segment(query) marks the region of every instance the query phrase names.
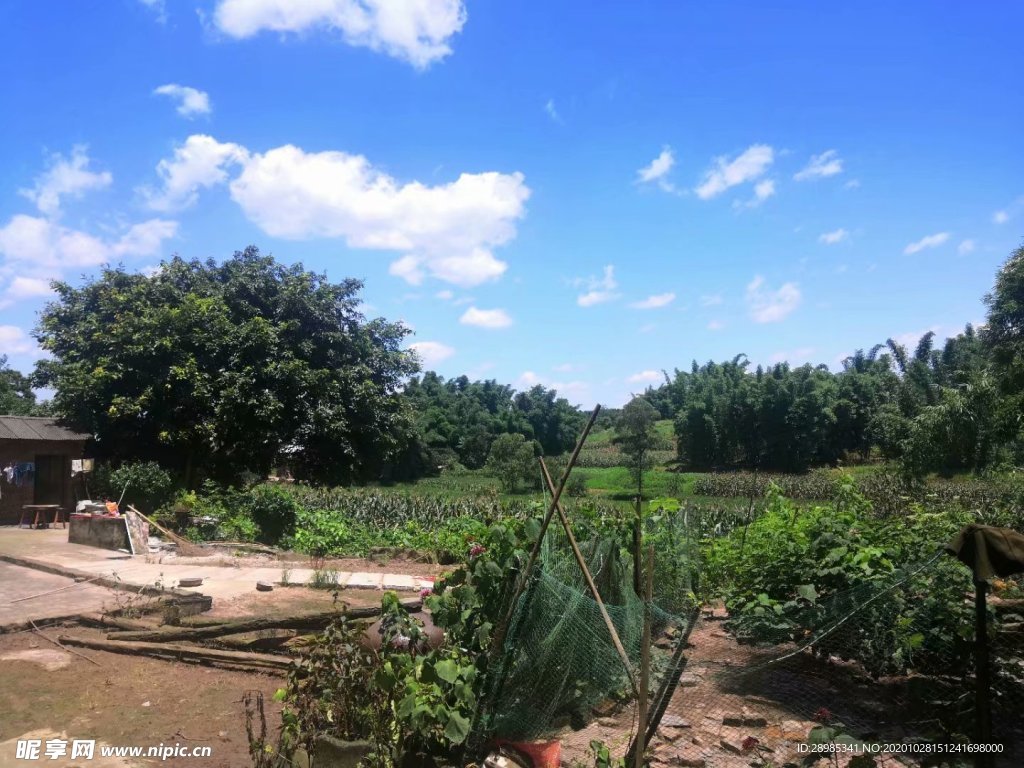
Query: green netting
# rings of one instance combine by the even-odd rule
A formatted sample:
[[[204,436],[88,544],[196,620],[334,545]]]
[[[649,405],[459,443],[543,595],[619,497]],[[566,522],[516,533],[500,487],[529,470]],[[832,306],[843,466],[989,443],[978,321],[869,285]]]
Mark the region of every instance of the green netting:
[[[550,529],[534,574],[516,609],[489,702],[492,714],[486,725],[492,737],[518,740],[539,739],[567,726],[578,730],[595,718],[595,712],[612,709],[617,704],[635,698],[628,673],[562,531]],[[632,566],[619,545],[608,539],[596,538],[580,545],[582,552],[635,674],[639,670],[645,605],[633,590]],[[681,623],[681,619],[653,605],[651,611],[652,634],[658,637]],[[672,647],[655,649],[652,659],[652,687],[657,685],[667,666]]]

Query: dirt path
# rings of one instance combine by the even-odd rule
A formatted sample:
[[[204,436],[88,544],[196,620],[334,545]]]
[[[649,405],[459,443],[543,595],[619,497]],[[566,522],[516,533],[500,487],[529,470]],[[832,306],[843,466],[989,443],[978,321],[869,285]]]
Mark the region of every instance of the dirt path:
[[[211,746],[212,757],[151,761],[154,765],[235,768],[250,765],[241,699],[246,690],[262,690],[266,701],[268,720],[272,728],[279,720],[279,709],[272,699],[274,691],[283,684],[283,678],[216,669],[181,663],[95,651],[82,651],[100,665],[59,650],[31,632],[0,636],[0,664],[3,670],[0,691],[0,743],[37,731],[66,733],[68,738],[96,739],[112,745],[143,746],[168,745]],[[0,755],[0,765],[39,764],[33,761],[11,762],[13,755]],[[75,627],[73,633],[101,638],[104,632]],[[54,638],[58,631],[51,629],[46,633]]]

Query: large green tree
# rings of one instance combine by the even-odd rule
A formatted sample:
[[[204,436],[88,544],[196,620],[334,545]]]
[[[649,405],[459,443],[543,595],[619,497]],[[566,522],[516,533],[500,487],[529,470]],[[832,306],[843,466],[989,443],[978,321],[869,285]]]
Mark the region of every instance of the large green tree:
[[[265,473],[284,450],[301,476],[314,481],[346,483],[376,477],[404,445],[411,431],[411,418],[399,387],[418,367],[415,357],[399,348],[409,329],[379,318],[368,321],[358,312],[360,281],[349,279],[336,284],[298,264],[284,265],[250,247],[223,262],[172,259],[151,276],[109,268],[80,287],[56,283],[57,299],[44,310],[35,336],[51,357],[37,364],[36,384],[54,388],[53,408],[68,424],[96,435],[99,454],[112,460],[153,459],[180,471],[191,485],[206,476],[230,482],[246,471]]]
[[[983,335],[984,342],[990,353],[995,374],[1003,397],[1000,420],[1004,434],[1020,442],[1024,431],[1024,337],[1024,245],[1014,251],[999,271],[993,289],[984,299],[988,308],[987,322]]]
[[[6,355],[0,354],[0,415],[30,415],[37,411],[36,398],[31,386],[31,379],[9,366]]]

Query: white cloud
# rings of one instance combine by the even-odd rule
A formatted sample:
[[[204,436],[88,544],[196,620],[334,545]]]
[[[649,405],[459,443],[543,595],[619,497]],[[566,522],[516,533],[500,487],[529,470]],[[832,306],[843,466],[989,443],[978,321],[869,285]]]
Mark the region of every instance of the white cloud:
[[[724,156],[716,158],[712,167],[705,174],[702,182],[696,189],[697,196],[704,200],[710,199],[733,187],[756,179],[763,175],[774,160],[774,149],[767,145],[757,144],[751,146],[738,156],[731,160]],[[774,184],[770,189],[774,193]]]
[[[591,277],[584,279],[578,279],[574,282],[577,287],[586,286],[588,290],[577,297],[577,304],[582,307],[587,307],[606,302],[617,298],[619,294],[615,292],[618,285],[614,277],[614,265],[605,265],[602,278]]]
[[[564,363],[556,365],[551,368],[557,372],[570,372],[575,369],[574,365],[570,363]]]
[[[839,156],[837,150],[831,149],[817,155],[813,155],[807,165],[793,176],[794,180],[801,181],[829,177],[841,173],[843,168],[843,161]]]
[[[724,329],[724,323],[718,320],[711,320],[707,325],[707,329],[711,331],[718,331]]]
[[[909,244],[905,247],[903,252],[908,255],[917,253],[925,249],[937,247],[945,243],[950,238],[950,233],[946,232],[942,232],[926,236],[915,242]]]
[[[582,381],[551,381],[537,374],[533,371],[527,370],[522,373],[515,382],[516,387],[520,389],[528,389],[537,385],[556,390],[559,396],[585,396],[589,391],[589,385]]]
[[[445,360],[451,357],[455,352],[454,348],[440,342],[432,341],[423,341],[411,344],[409,348],[416,352],[421,361],[422,365],[426,368],[432,367]]]
[[[471,286],[499,278],[508,267],[489,250],[510,240],[516,235],[515,221],[525,215],[524,204],[530,193],[520,173],[506,174],[491,172],[461,175],[452,183],[431,187],[418,182],[401,183],[371,166],[365,157],[337,152],[308,153],[288,144],[263,154],[248,156],[241,174],[230,184],[231,194],[249,218],[269,234],[283,238],[342,237],[350,247],[402,251],[407,253],[391,265],[391,272],[415,284],[426,274],[457,285]]]
[[[484,310],[471,305],[460,318],[459,322],[466,325],[470,325],[492,330],[509,327],[513,323],[512,319],[504,309],[494,309]]]
[[[653,322],[645,324],[638,329],[640,333],[650,333],[654,331],[658,328],[658,324]]]
[[[1024,212],[1024,196],[1020,196],[1014,200],[1008,205],[999,210],[995,211],[992,216],[993,223],[998,224],[1003,224],[1014,218]]]
[[[88,169],[90,161],[85,146],[80,145],[73,147],[70,159],[58,154],[54,154],[51,159],[49,168],[35,180],[34,188],[20,190],[20,194],[33,201],[39,210],[48,216],[53,216],[59,214],[61,198],[65,196],[80,197],[84,192],[104,188],[112,184],[112,176],[108,171],[94,172]]]
[[[211,106],[208,93],[191,87],[172,83],[159,86],[154,90],[154,94],[168,96],[177,102],[176,110],[178,114],[187,118],[191,118],[196,115],[205,115],[211,112]]]
[[[249,153],[244,147],[231,143],[222,143],[207,135],[196,134],[188,137],[184,144],[175,148],[173,159],[164,159],[159,162],[156,169],[163,186],[159,191],[145,188],[142,192],[150,208],[159,211],[179,210],[194,205],[201,189],[224,183],[228,178],[227,166],[245,163],[249,158]]]
[[[767,179],[756,184],[754,188],[755,196],[756,200],[762,201],[774,195],[775,193],[775,180]]]
[[[559,124],[563,124],[563,120],[558,111],[557,110],[554,100],[549,98],[545,104],[544,109],[552,121]]]
[[[845,240],[849,237],[849,232],[843,228],[839,228],[833,231],[821,234],[818,239],[820,243],[829,244],[836,244]]]
[[[53,293],[49,280],[39,278],[20,276],[16,276],[7,287],[5,291],[5,296],[13,300],[17,300],[27,298],[35,298],[48,296]]]
[[[766,200],[775,194],[775,181],[771,179],[766,179],[757,183],[754,187],[754,196],[750,199],[746,201],[734,201],[733,206],[737,209],[746,209],[755,208],[759,206]]]
[[[162,24],[166,24],[168,17],[166,11],[165,0],[140,0],[141,4],[150,9],[155,15],[158,22]]]
[[[957,250],[959,255],[965,255],[973,252],[976,248],[976,244],[974,240],[970,239],[964,239],[958,246]]]
[[[0,325],[0,349],[4,354],[19,355],[33,355],[38,353],[39,349],[35,341],[19,327],[11,325]]]
[[[449,301],[453,299],[454,295],[453,291],[449,290],[442,290],[435,293],[435,298],[445,301]]]
[[[795,310],[801,302],[801,293],[797,284],[790,282],[784,283],[778,290],[773,290],[765,284],[764,277],[757,276],[747,285],[746,296],[750,316],[756,323],[768,323],[781,321]]]
[[[654,370],[645,370],[628,377],[626,381],[629,383],[651,383],[663,380],[662,374],[658,371]]]
[[[47,276],[56,275],[62,267],[81,267],[96,266],[114,259],[130,256],[150,256],[158,254],[163,241],[177,234],[177,222],[160,219],[152,219],[132,226],[118,238],[106,240],[66,227],[47,219],[20,214],[12,217],[6,225],[0,228],[0,253],[5,259],[5,265],[18,264],[20,269],[43,273]]]
[[[770,356],[769,361],[773,364],[785,362],[800,364],[810,362],[811,356],[815,354],[816,350],[812,347],[803,347],[792,350],[776,352]]]
[[[700,297],[700,305],[706,307],[721,305],[724,301],[721,294],[712,294],[710,295],[704,295]]]
[[[852,179],[843,184],[844,188],[849,189],[855,189],[860,187],[861,183],[859,179]]]
[[[922,330],[908,332],[897,334],[892,337],[897,343],[906,348],[912,354],[915,350],[920,339],[926,334],[930,332],[936,334],[936,343],[942,338],[941,333],[942,326],[938,325],[933,325]]]
[[[646,166],[637,171],[637,183],[656,183],[665,191],[674,191],[675,187],[666,177],[673,167],[675,163],[674,151],[671,147],[667,146],[662,149],[660,154]]]
[[[0,310],[19,301],[27,299],[37,299],[51,296],[50,279],[20,275],[16,275],[0,295]],[[2,354],[2,347],[0,347],[0,354]]]
[[[673,302],[676,297],[675,293],[668,292],[666,293],[653,295],[643,300],[632,303],[630,306],[637,309],[654,309],[664,307]]]
[[[163,211],[193,204],[199,189],[228,181],[228,169],[236,165],[242,170],[228,183],[231,196],[248,218],[269,235],[288,239],[341,238],[352,248],[397,251],[404,254],[390,265],[390,273],[418,285],[428,276],[468,288],[500,277],[508,267],[491,252],[516,236],[516,221],[523,217],[530,192],[521,173],[463,173],[452,183],[430,186],[417,181],[402,183],[371,165],[365,157],[337,151],[310,152],[289,144],[256,154],[239,145],[219,142],[208,136],[195,135],[176,150],[174,158],[161,161],[157,171],[164,182],[161,191],[146,191],[150,206]]]
[[[220,31],[234,38],[247,38],[264,31],[300,34],[317,28],[339,33],[347,44],[371,49],[408,62],[419,68],[424,68],[451,53],[450,40],[464,26],[467,16],[462,0],[220,0],[214,11],[213,22]]]

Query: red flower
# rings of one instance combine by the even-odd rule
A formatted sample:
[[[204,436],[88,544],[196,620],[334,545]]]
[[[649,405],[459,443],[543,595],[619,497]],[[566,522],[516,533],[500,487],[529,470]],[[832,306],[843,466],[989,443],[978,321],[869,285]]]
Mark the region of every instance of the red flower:
[[[813,717],[814,720],[820,723],[827,724],[835,717],[828,708],[822,707],[816,711]]]
[[[753,736],[747,736],[743,741],[741,745],[742,750],[746,752],[750,751],[754,749],[760,744],[759,739]]]
[[[420,599],[425,599],[433,594],[433,590],[430,587],[421,589],[420,594]]]
[[[469,554],[470,558],[474,558],[486,552],[486,548],[479,544],[475,544],[469,549]]]

